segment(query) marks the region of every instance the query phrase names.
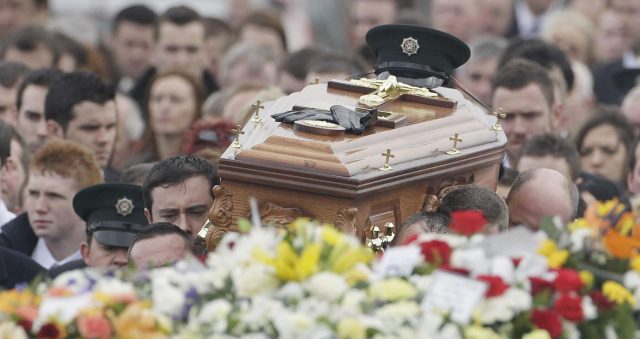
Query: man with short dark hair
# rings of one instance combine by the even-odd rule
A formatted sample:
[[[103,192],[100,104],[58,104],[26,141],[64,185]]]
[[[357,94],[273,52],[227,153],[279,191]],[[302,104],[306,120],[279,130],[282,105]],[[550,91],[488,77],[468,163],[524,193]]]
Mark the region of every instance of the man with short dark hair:
[[[569,180],[574,181],[579,177],[581,168],[580,161],[580,156],[575,145],[571,142],[558,136],[547,133],[533,137],[526,142],[522,148],[522,152],[515,166],[518,171],[523,172],[530,169],[539,168],[549,168],[561,173]]]
[[[493,92],[492,101],[493,107],[502,108],[507,117],[501,122],[508,140],[505,157],[502,164],[508,168],[512,168],[525,142],[531,137],[551,131],[555,105],[552,81],[545,70],[540,66],[530,61],[519,59],[515,59],[498,71],[492,87]]]
[[[115,142],[117,118],[115,99],[115,89],[95,74],[87,72],[73,72],[64,75],[51,86],[45,102],[45,113],[48,136],[52,138],[62,138],[82,144],[91,150],[96,160],[104,171],[105,181],[110,182],[116,181],[118,177],[116,173],[109,169],[109,163]]]
[[[143,184],[143,195],[145,206],[145,214],[150,223],[161,222],[168,222],[174,224],[195,238],[198,233],[208,218],[208,213],[214,201],[212,188],[220,183],[215,169],[211,163],[195,155],[182,155],[163,160],[152,167]]]
[[[17,120],[16,98],[17,90],[25,75],[29,72],[29,68],[20,63],[8,62],[0,62],[0,120],[2,120],[13,126],[16,126]]]
[[[164,222],[160,222],[150,224],[138,233],[130,246],[127,258],[139,268],[148,268],[159,267],[173,264],[182,259],[194,251],[194,246],[190,235],[183,230],[170,223]]]
[[[493,191],[486,188],[475,185],[463,185],[455,188],[443,197],[441,205],[438,209],[438,212],[448,217],[451,217],[452,212],[475,210],[482,212],[488,224],[485,228],[484,233],[494,233],[508,229],[509,216],[507,206],[503,199]]]
[[[111,34],[107,42],[109,58],[112,64],[113,83],[118,84],[118,88],[124,92],[128,92],[132,88],[134,84],[144,73],[151,65],[154,54],[154,35],[157,28],[157,15],[149,7],[142,5],[133,5],[123,9],[117,13],[113,20],[111,30]]]
[[[16,106],[18,111],[17,130],[23,137],[27,143],[29,151],[33,154],[48,141],[47,130],[45,120],[45,100],[50,86],[55,82],[62,77],[62,73],[58,70],[50,68],[51,69],[42,69],[33,71],[27,74],[21,83],[18,88],[16,99]]]
[[[56,67],[59,56],[56,46],[52,43],[51,34],[42,28],[33,26],[27,26],[17,30],[7,37],[0,50],[0,57],[3,61],[10,62],[19,62],[34,70],[42,68]]]
[[[206,91],[207,95],[217,90],[218,86],[207,68],[205,45],[206,39],[205,26],[199,14],[191,8],[186,6],[176,6],[170,8],[159,17],[155,38],[155,63],[139,80],[130,92],[131,97],[135,99],[145,115],[147,114],[146,97],[149,83],[157,73],[172,70],[180,70],[191,74],[198,79],[201,79]]]
[[[404,245],[413,236],[428,233],[444,234],[448,233],[449,218],[445,215],[435,212],[427,212],[421,211],[414,214],[405,220],[398,228],[397,234],[392,242],[392,245]]]

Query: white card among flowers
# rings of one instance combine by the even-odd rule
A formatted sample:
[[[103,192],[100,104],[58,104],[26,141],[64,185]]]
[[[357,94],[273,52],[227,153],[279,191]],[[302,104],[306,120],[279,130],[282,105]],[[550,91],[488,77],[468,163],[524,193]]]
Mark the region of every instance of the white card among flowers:
[[[488,287],[486,283],[478,280],[468,278],[457,274],[440,271],[436,271],[432,277],[432,280],[422,302],[422,307],[424,311],[448,314],[452,320],[465,324],[469,323],[474,310],[483,297]]]
[[[414,267],[422,262],[422,256],[420,252],[420,248],[416,246],[401,246],[395,247],[388,248],[375,269],[375,273],[378,278],[382,278],[396,276],[409,276],[413,273]]]

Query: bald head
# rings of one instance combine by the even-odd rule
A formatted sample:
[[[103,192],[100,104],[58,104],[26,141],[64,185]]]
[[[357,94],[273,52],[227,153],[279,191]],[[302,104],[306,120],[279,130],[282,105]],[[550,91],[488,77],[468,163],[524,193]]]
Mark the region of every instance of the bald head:
[[[554,170],[545,168],[539,168],[525,171],[516,178],[507,198],[507,203],[509,210],[509,222],[511,226],[524,225],[533,229],[538,229],[541,221],[545,217],[559,216],[565,223],[574,219],[576,214],[578,202],[578,192],[576,186],[571,182],[562,174]]]

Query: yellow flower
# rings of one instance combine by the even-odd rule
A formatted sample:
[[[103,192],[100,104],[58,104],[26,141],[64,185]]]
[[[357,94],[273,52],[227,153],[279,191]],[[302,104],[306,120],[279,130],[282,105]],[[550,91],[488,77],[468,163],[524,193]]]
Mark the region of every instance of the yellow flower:
[[[269,260],[266,261],[260,260],[274,266],[278,278],[285,281],[292,281],[290,280],[300,281],[305,279],[315,273],[318,269],[318,264],[322,247],[318,244],[312,243],[307,245],[300,256],[297,255],[289,242],[284,241],[278,244],[276,251],[277,255],[271,264]],[[254,250],[254,255],[263,256],[269,257],[267,253],[260,254],[260,251],[256,252]]]
[[[627,213],[623,213],[622,215],[615,226],[619,231],[620,234],[627,236],[631,233],[635,224],[634,214],[628,212]]]
[[[253,259],[266,265],[273,266],[275,266],[275,261],[273,257],[265,250],[263,248],[259,247],[255,246],[252,251],[252,255]]]
[[[344,237],[343,233],[342,233],[333,227],[329,226],[326,226],[322,227],[322,237],[324,241],[328,244],[332,246],[338,245],[338,244],[342,243]]]
[[[474,325],[464,329],[464,337],[467,339],[499,339],[503,338],[495,332],[489,328],[486,328],[478,325]]]
[[[541,329],[536,329],[529,333],[524,335],[521,339],[551,339],[551,337],[549,333],[545,330]]]
[[[548,266],[553,269],[562,267],[568,258],[569,256],[569,251],[567,250],[559,250],[561,251],[556,251],[552,253],[547,258]]]
[[[37,307],[40,303],[40,299],[38,296],[34,295],[27,289],[20,291],[14,289],[12,290],[4,291],[0,292],[0,312],[11,314],[18,308],[22,307],[33,306]]]
[[[579,229],[587,228],[591,227],[590,226],[584,218],[579,218],[572,222],[567,225],[567,226],[570,231],[570,232],[574,232]]]
[[[548,239],[543,241],[537,251],[540,254],[547,257],[551,255],[553,253],[557,251],[557,246],[555,242],[552,240]]]
[[[623,205],[619,203],[618,199],[615,199],[604,202],[598,202],[597,205],[597,215],[601,217],[604,217],[608,215],[613,212],[617,214],[621,213],[624,209]]]
[[[397,278],[391,278],[384,280],[375,282],[369,286],[369,294],[372,298],[387,301],[396,301],[413,298],[417,295],[417,292],[411,284],[404,280]]]
[[[338,324],[337,329],[338,338],[343,339],[362,339],[366,338],[366,328],[361,321],[353,318],[346,318],[341,320]]]
[[[637,256],[632,259],[631,259],[630,263],[630,267],[635,271],[640,272],[640,256]]]
[[[631,305],[635,305],[636,301],[632,294],[628,291],[625,287],[618,283],[613,281],[606,281],[602,287],[602,291],[606,298],[618,304],[623,304],[626,302]]]
[[[587,287],[589,290],[593,284],[594,278],[593,274],[591,272],[582,270],[584,271],[582,271],[579,272],[580,278],[586,288]]]
[[[111,313],[110,314],[115,332],[117,337],[126,339],[141,338],[147,338],[158,339],[167,337],[164,331],[166,331],[166,324],[159,324],[159,323],[151,310],[144,303],[134,303],[128,305],[120,315],[116,316]]]

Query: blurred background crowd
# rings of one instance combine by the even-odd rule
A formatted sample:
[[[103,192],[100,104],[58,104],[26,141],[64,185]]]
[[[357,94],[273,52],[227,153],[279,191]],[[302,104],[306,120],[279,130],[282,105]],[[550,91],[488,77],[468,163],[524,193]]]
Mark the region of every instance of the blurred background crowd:
[[[636,87],[640,73],[640,0],[188,0],[0,0],[0,118],[16,129],[2,182],[3,197],[10,212],[22,211],[22,189],[28,176],[29,157],[56,134],[89,147],[102,167],[106,181],[115,181],[135,165],[151,163],[182,154],[197,154],[214,162],[233,139],[232,128],[249,120],[257,100],[265,102],[299,91],[311,83],[371,75],[375,61],[363,38],[373,26],[392,23],[420,25],[448,32],[470,45],[472,59],[456,71],[456,80],[476,97],[480,109],[503,108],[509,116],[502,122],[509,140],[500,185],[504,197],[518,171],[543,165],[560,171],[577,184],[585,201],[618,197],[633,206],[634,195],[640,192],[640,163],[636,164],[636,139],[640,131],[640,87]],[[116,88],[116,120],[79,122],[78,133],[72,133],[74,126],[54,115],[56,95],[47,95],[50,85],[66,72],[91,71]],[[541,66],[552,81],[553,99],[541,113],[525,106],[536,96],[518,98],[521,107],[511,107],[497,92],[496,77],[513,58],[525,58]]]

